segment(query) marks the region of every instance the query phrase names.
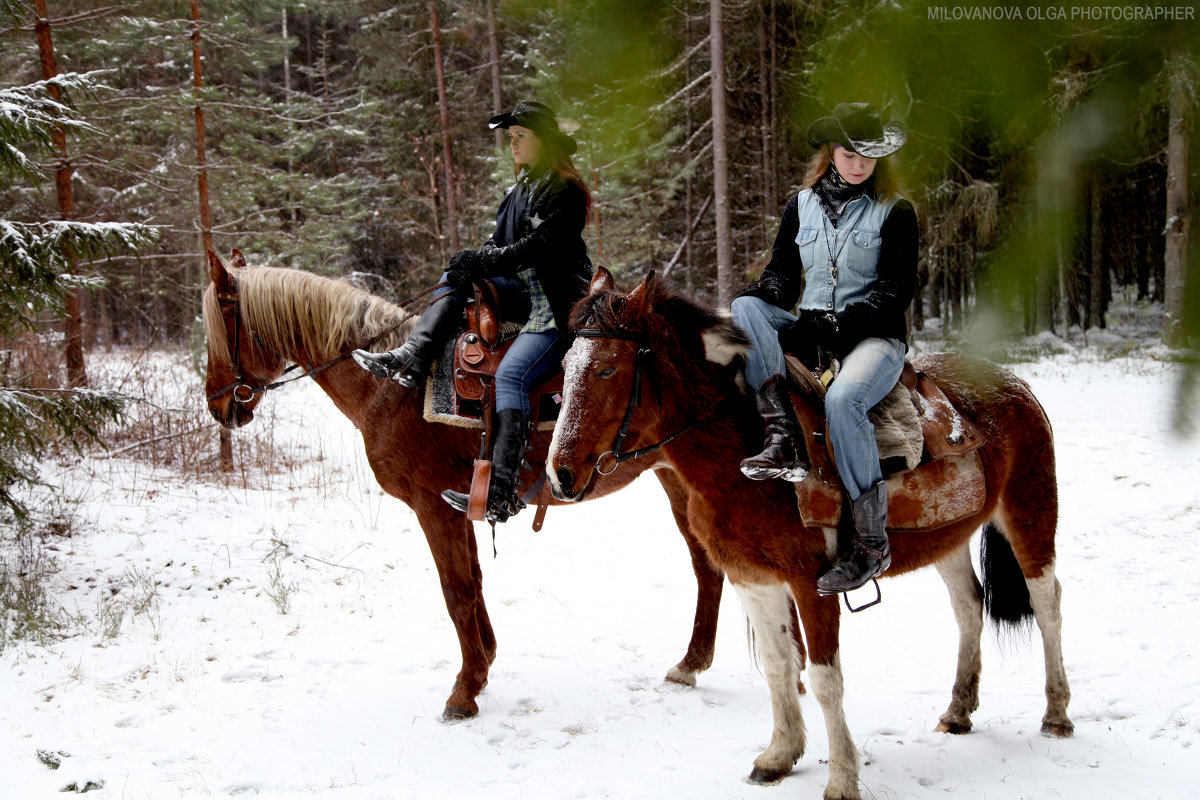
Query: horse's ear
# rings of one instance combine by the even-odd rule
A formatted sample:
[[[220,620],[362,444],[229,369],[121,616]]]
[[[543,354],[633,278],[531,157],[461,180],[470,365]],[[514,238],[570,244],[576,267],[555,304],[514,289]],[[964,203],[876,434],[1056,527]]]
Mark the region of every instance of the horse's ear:
[[[226,267],[215,253],[207,250],[208,270],[210,279],[218,291],[230,291],[233,287],[233,279]]]
[[[590,283],[589,294],[595,295],[605,291],[610,291],[615,289],[615,282],[610,272],[604,266],[598,266]]]
[[[652,268],[643,280],[626,298],[622,307],[627,313],[639,316],[644,315],[649,308],[651,295],[655,287],[655,272]]]
[[[238,249],[234,248],[231,253],[230,263],[230,267],[236,269],[241,269],[246,267],[247,265],[246,261],[243,255]]]

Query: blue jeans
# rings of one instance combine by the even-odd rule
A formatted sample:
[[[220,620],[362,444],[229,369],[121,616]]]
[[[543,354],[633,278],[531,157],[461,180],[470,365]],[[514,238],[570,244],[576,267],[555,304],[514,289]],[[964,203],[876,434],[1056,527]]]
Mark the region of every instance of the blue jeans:
[[[897,383],[903,367],[905,347],[899,340],[888,338],[868,338],[859,343],[841,362],[841,369],[829,388],[825,399],[830,438],[838,470],[847,493],[852,501],[882,479],[874,428],[867,416],[867,411],[886,396]]]
[[[560,365],[565,354],[562,347],[562,338],[557,331],[519,334],[497,369],[495,378],[496,410],[520,409],[527,418],[531,412],[529,397],[530,390],[538,380]]]
[[[778,331],[798,318],[794,315],[758,297],[744,296],[733,299],[731,310],[734,323],[746,333],[753,347],[747,355],[745,376],[750,388],[757,392],[764,382],[775,374],[787,375],[783,352],[778,340]]]

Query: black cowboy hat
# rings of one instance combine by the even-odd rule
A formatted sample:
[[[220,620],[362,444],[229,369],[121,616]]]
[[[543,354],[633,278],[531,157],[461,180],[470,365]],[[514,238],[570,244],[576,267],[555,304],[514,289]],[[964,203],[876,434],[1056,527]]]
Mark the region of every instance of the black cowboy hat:
[[[567,155],[571,155],[578,149],[574,138],[561,131],[554,110],[541,102],[522,100],[510,111],[493,117],[488,121],[489,129],[508,128],[514,124],[530,129],[542,140],[550,139],[556,142],[558,147]]]
[[[878,110],[871,103],[840,103],[835,107],[833,115],[819,118],[808,127],[807,140],[811,146],[818,147],[831,142],[839,143],[848,150],[868,158],[879,158],[893,153],[903,145],[907,137],[906,127],[900,121],[881,124]]]

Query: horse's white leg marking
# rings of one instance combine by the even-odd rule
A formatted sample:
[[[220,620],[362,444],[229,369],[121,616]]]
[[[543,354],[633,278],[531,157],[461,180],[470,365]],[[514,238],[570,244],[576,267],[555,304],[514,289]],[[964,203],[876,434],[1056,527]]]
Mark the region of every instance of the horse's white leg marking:
[[[830,527],[825,527],[821,529],[825,535],[826,549],[827,556],[831,562],[836,562],[838,554],[838,529]]]
[[[825,719],[829,742],[829,778],[824,795],[825,800],[860,800],[858,785],[858,755],[849,731],[843,708],[843,681],[839,655],[829,665],[809,664],[810,681],[814,694],[821,706]]]
[[[969,546],[965,544],[935,565],[949,592],[953,610],[960,634],[957,669],[951,702],[947,710],[940,718],[937,730],[952,733],[966,733],[971,727],[970,715],[978,706],[978,691],[981,668],[980,641],[983,627],[982,618],[983,604],[979,597],[978,582],[972,565]]]
[[[1043,570],[1039,577],[1026,580],[1030,597],[1030,603],[1042,635],[1046,670],[1047,709],[1043,721],[1042,731],[1061,735],[1069,735],[1074,729],[1066,711],[1070,698],[1070,692],[1064,668],[1061,643],[1061,586],[1055,577],[1055,564],[1052,560]]]
[[[788,774],[805,749],[805,732],[797,687],[798,657],[791,628],[791,616],[788,605],[789,591],[784,583],[771,584],[733,584],[749,617],[770,691],[774,725],[770,745],[756,760],[752,776],[767,781],[777,780]]]

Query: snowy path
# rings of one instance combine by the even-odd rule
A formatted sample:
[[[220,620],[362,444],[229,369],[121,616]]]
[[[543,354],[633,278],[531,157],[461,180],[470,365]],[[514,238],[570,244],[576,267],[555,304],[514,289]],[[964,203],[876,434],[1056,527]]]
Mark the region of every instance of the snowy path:
[[[824,723],[814,698],[803,698],[811,748],[792,776],[776,787],[752,787],[742,780],[771,732],[767,688],[747,650],[744,619],[732,591],[726,591],[715,663],[693,690],[662,683],[666,670],[682,656],[690,630],[695,580],[658,484],[651,477],[610,498],[550,512],[543,532],[530,532],[528,517],[500,528],[495,561],[486,527],[478,528],[489,606],[501,648],[477,718],[452,727],[436,722],[458,666],[458,651],[426,545],[411,513],[373,485],[353,429],[313,385],[299,385],[268,399],[254,425],[275,424],[275,437],[306,459],[289,473],[250,477],[259,488],[195,486],[127,460],[97,461],[55,479],[84,501],[80,533],[59,546],[58,599],[81,620],[78,635],[45,648],[21,644],[0,654],[0,751],[8,767],[0,798],[60,797],[62,787],[104,782],[95,798],[241,797],[292,798],[731,798],[820,797],[826,776]],[[861,755],[864,798],[1188,798],[1200,796],[1200,640],[1199,625],[1200,443],[1178,443],[1163,421],[1173,388],[1171,366],[1144,360],[1092,362],[1071,354],[1016,367],[1044,403],[1056,430],[1060,481],[1059,575],[1063,585],[1064,644],[1076,737],[1050,741],[1037,733],[1044,706],[1040,640],[999,642],[985,632],[984,674],[974,733],[958,738],[931,732],[949,697],[957,635],[943,586],[932,570],[884,583],[884,605],[842,621],[847,716]],[[38,761],[38,750],[70,754],[54,772]],[[100,622],[123,612],[118,635],[104,637]]]

